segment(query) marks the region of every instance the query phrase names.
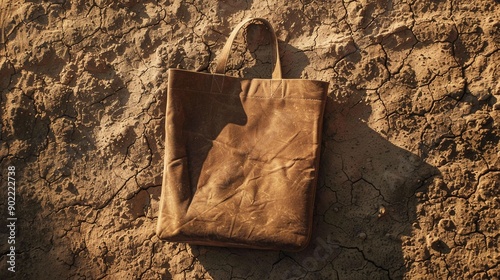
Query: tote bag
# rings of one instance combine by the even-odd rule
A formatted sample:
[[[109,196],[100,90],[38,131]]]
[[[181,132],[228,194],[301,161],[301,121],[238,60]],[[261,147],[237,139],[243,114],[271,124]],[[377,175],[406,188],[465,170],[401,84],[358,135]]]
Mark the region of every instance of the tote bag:
[[[311,234],[314,204],[320,156],[322,121],[328,86],[327,82],[297,79],[282,79],[277,39],[272,27],[267,20],[259,18],[249,18],[236,26],[223,49],[215,67],[215,73],[205,73],[175,69],[168,69],[168,89],[167,94],[164,167],[157,232],[159,238],[173,242],[184,242],[201,245],[226,246],[293,251],[301,250],[308,244]],[[273,61],[272,79],[248,79],[229,76],[224,74],[232,43],[240,29],[253,20],[265,25],[271,34]]]

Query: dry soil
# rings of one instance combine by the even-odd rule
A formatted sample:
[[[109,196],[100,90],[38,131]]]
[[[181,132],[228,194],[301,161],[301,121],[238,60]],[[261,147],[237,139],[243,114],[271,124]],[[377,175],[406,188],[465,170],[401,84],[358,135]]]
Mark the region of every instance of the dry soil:
[[[0,0],[0,167],[1,179],[0,278],[35,279],[492,279],[500,279],[500,152],[499,148],[500,104],[500,2],[495,0],[467,1],[380,0],[282,1],[247,0],[227,1],[139,1],[135,0],[51,1]],[[208,72],[232,28],[250,15],[267,18],[277,30],[285,78],[317,79],[331,82],[324,122],[321,160],[313,236],[309,248],[297,253],[204,247],[160,241],[155,234],[163,166],[166,70],[171,67]],[[239,38],[228,74],[249,77],[270,77],[270,56],[264,38],[256,24]],[[16,217],[15,244],[15,273],[9,272],[10,235],[6,217]],[[15,214],[8,216],[8,166],[15,166]]]

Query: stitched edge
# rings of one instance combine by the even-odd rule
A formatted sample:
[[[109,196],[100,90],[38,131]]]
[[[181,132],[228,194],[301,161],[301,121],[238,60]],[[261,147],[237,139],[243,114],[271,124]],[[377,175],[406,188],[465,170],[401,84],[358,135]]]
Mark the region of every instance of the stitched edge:
[[[280,96],[278,97],[274,97],[254,96],[250,96],[246,95],[245,97],[247,98],[264,99],[273,99],[294,100],[302,100],[319,101],[323,101],[326,99],[312,98],[302,98],[284,97]],[[238,93],[238,95],[228,94],[218,93],[201,90],[194,90],[190,89],[178,88],[169,87],[168,89],[169,91],[173,90],[177,90],[194,92],[198,92],[213,95],[218,95],[230,97],[236,97],[240,98],[241,97]]]

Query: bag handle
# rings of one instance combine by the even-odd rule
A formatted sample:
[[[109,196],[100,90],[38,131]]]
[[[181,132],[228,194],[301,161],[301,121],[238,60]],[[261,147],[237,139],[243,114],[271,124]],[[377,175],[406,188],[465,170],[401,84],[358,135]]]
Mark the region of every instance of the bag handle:
[[[277,38],[275,32],[270,23],[266,20],[262,18],[247,18],[237,25],[234,29],[230,35],[217,60],[216,64],[215,73],[224,74],[231,49],[233,43],[235,38],[239,32],[241,28],[251,21],[258,21],[264,24],[268,29],[271,34],[271,41],[273,52],[274,70],[273,68],[272,77],[274,79],[282,79],[281,65],[279,56],[279,52]]]

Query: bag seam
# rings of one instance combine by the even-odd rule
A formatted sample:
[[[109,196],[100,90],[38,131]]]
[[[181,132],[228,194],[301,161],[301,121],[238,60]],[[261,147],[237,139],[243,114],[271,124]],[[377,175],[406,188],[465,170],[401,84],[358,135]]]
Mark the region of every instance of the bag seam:
[[[248,96],[248,95],[244,97],[250,98],[263,99],[280,99],[287,100],[285,99],[298,100],[302,100],[319,101],[323,101],[326,99],[312,98],[304,98],[284,97],[274,97],[254,96]],[[240,95],[224,94],[222,93],[210,92],[202,90],[196,90],[181,88],[177,88],[169,87],[168,89],[169,91],[174,90],[188,91],[193,92],[197,92],[214,95],[231,96],[236,97],[240,97]]]

